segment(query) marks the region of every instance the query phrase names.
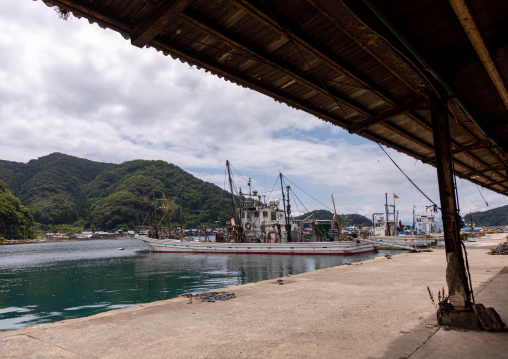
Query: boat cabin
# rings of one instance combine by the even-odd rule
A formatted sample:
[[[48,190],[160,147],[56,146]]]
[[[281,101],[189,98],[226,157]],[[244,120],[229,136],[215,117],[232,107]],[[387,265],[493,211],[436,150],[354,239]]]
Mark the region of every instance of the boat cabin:
[[[288,239],[288,234],[286,230],[286,215],[283,209],[279,207],[280,203],[280,199],[270,200],[267,204],[258,199],[250,197],[244,199],[238,211],[241,226],[246,239],[249,241],[268,242],[286,242]],[[300,232],[300,226],[297,220],[290,219],[291,233],[292,240],[297,240]]]
[[[374,213],[372,223],[373,221],[373,229],[372,236],[395,236],[397,233],[395,224],[395,220],[387,220],[385,214],[386,213]]]
[[[435,216],[432,214],[420,214],[415,216],[415,226],[416,234],[429,234],[433,233],[437,234],[440,230],[440,226],[439,222],[435,220]]]

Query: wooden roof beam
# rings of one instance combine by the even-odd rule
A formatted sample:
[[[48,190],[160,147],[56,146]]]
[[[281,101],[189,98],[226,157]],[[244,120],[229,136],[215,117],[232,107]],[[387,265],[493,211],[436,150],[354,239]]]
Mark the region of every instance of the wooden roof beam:
[[[257,49],[253,49],[248,45],[240,42],[240,40],[234,40],[225,30],[221,30],[210,24],[206,24],[204,19],[198,19],[196,14],[190,14],[187,12],[180,14],[179,18],[187,22],[204,33],[239,51],[243,52],[253,59],[262,63],[270,66],[283,73],[288,77],[305,86],[319,93],[328,97],[335,102],[348,108],[364,116],[370,117],[371,113],[367,110],[362,108],[358,105],[344,99],[323,86],[321,82],[316,82],[303,75],[297,74],[300,72],[293,69],[290,69],[288,65],[283,63],[269,55]]]
[[[503,185],[502,184],[508,183],[508,179],[505,179],[498,181],[485,184],[488,186]]]
[[[479,149],[488,148],[490,147],[490,142],[486,140],[481,141],[477,142],[464,146],[458,147],[452,150],[452,154],[457,154],[462,153],[468,151]],[[429,163],[435,161],[435,156],[432,156],[425,159],[425,162]]]
[[[388,104],[395,107],[378,116],[372,117],[360,123],[351,125],[346,129],[351,133],[355,133],[360,132],[372,125],[383,122],[401,113],[413,110],[421,110],[430,109],[424,97],[418,99],[399,106],[396,102],[380,92],[373,86],[353,73],[343,65],[338,63],[336,59],[332,59],[314,46],[301,37],[279,23],[270,16],[247,0],[229,0],[237,7],[264,24],[280,35],[290,39],[304,50],[310,53],[331,68],[340,73],[364,87]],[[432,133],[432,128],[422,121],[411,114],[407,114],[424,128]],[[408,138],[406,133],[402,134],[397,131],[401,136]],[[313,1],[308,1],[312,4],[315,5]]]
[[[287,27],[280,24],[279,22],[247,0],[229,0],[235,6],[259,21],[280,35],[293,41],[293,43],[314,56],[329,67],[342,74],[351,80],[355,82],[361,87],[371,92],[380,99],[391,105],[395,105],[397,103],[385,95],[373,85],[361,78],[358,74],[354,74],[352,70],[348,69],[345,64],[340,64],[336,58],[332,59],[321,50],[316,48],[316,46],[311,44],[300,35],[298,35]]]
[[[222,64],[212,62],[208,59],[205,59],[196,54],[191,54],[177,45],[171,46],[167,46],[167,41],[163,42],[156,39],[152,42],[152,46],[166,54],[170,54],[190,64],[205,68],[220,77],[225,77],[229,80],[239,85],[249,88],[273,98],[277,101],[284,103],[292,107],[306,112],[334,125],[346,128],[347,126],[342,120],[329,116],[329,112],[323,109],[319,109],[309,105],[302,105],[302,102],[297,99],[292,99],[286,93],[282,93],[276,89],[266,87],[258,83],[254,83],[252,78],[247,78],[243,75],[232,72],[230,68],[224,68]],[[397,144],[387,139],[375,135],[370,132],[365,132],[360,136],[395,149],[400,152],[417,159],[422,159],[421,155],[410,150],[398,149]],[[394,130],[402,136],[408,137],[398,130]]]
[[[304,111],[334,125],[345,128],[348,125],[340,119],[330,116],[328,110],[317,108],[309,104],[305,104],[298,99],[293,98],[288,94],[277,89],[268,87],[251,78],[247,77],[243,74],[237,73],[219,63],[213,62],[208,59],[201,57],[197,54],[193,54],[175,44],[168,45],[169,40],[160,41],[156,39],[150,44],[155,48],[167,55],[169,54],[182,60],[190,64],[207,70],[218,76],[244,87],[249,88],[270,97],[279,102],[284,103],[291,107]]]
[[[380,35],[370,28],[372,24],[376,30],[376,19],[368,17],[356,0],[343,0],[339,1],[329,0],[306,0],[317,9],[339,28],[343,32],[360,45],[367,52],[377,60],[415,92],[425,97],[432,92],[429,87],[427,80],[409,63],[405,57],[394,51],[392,46]],[[476,162],[483,163],[469,153],[466,155]],[[463,126],[458,127],[469,135],[469,134]],[[498,162],[500,158],[492,153],[492,155]],[[384,33],[387,36],[391,34]],[[413,115],[411,118],[416,119]]]
[[[408,111],[429,109],[429,105],[428,102],[421,98],[414,101],[411,101],[399,106],[386,111],[376,116],[368,118],[361,122],[352,124],[348,128],[349,133],[356,133],[366,129],[371,126],[377,124],[384,122],[389,119],[397,116]]]
[[[192,0],[165,0],[160,5],[153,9],[149,15],[145,17],[143,21],[136,25],[133,30],[131,36],[131,44],[141,48],[148,44],[158,35],[186,9]]]
[[[464,152],[473,150],[486,148],[490,147],[490,142],[486,140],[483,140],[472,144],[456,148],[452,151],[452,154],[456,154]]]
[[[485,70],[492,82],[498,94],[507,110],[508,108],[508,92],[506,82],[492,53],[485,41],[484,36],[481,32],[475,18],[472,14],[469,6],[465,0],[448,0],[455,13],[461,25],[468,37],[479,58],[483,65]]]
[[[486,172],[493,171],[505,170],[506,168],[506,167],[502,165],[497,165],[499,166],[495,166],[489,167],[474,171],[463,174],[461,175],[465,178],[471,177],[477,175],[482,174]]]
[[[355,0],[343,0],[339,1],[329,0],[306,0],[311,4],[348,36],[357,43],[368,53],[415,92],[425,97],[432,92],[430,89],[426,79],[409,63],[405,57],[394,51],[392,46],[381,36],[368,27],[374,22],[365,23],[365,14]],[[481,161],[468,153],[466,155],[479,164],[486,165]],[[459,124],[458,128],[470,136],[471,135],[465,127]],[[498,162],[500,158],[491,152],[491,154]],[[413,119],[418,121],[417,117],[407,114]]]
[[[355,1],[338,0],[306,0],[331,22],[351,39],[359,45],[370,55],[395,76],[401,80],[409,88],[420,96],[428,97],[428,93],[432,92],[427,80],[416,70],[409,63],[406,58],[398,53],[392,46],[360,20],[350,7],[355,7]]]

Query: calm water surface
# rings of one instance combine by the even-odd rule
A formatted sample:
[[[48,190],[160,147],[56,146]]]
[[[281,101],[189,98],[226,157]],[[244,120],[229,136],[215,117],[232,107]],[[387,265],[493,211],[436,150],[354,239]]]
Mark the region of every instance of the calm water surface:
[[[88,316],[106,311],[159,300],[174,298],[184,293],[197,293],[294,274],[371,259],[378,256],[401,253],[401,251],[381,251],[374,253],[352,256],[311,256],[192,254],[149,253],[148,248],[143,242],[135,239],[118,239],[114,240],[103,240],[10,245],[0,245],[0,331],[12,330],[43,323]]]

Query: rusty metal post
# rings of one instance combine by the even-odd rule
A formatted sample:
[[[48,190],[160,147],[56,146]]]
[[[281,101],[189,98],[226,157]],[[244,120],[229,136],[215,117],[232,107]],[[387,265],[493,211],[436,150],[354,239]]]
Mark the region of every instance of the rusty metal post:
[[[466,273],[460,237],[460,217],[457,210],[454,180],[453,173],[453,161],[451,147],[450,134],[446,101],[438,98],[432,98],[431,104],[433,132],[436,163],[441,205],[447,262],[446,277],[451,304],[457,309],[464,308],[471,308],[471,294]]]

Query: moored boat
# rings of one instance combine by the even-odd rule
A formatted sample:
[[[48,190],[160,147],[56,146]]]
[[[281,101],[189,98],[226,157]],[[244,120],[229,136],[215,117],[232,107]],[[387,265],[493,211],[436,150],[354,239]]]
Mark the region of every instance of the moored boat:
[[[436,235],[439,231],[439,225],[431,211],[431,214],[423,214],[415,215],[413,212],[413,230],[406,229],[398,219],[398,211],[396,211],[395,200],[398,197],[394,194],[394,203],[389,205],[387,193],[385,195],[386,200],[385,205],[385,212],[373,213],[373,222],[372,235],[371,239],[378,245],[379,249],[390,249],[399,248],[403,249],[414,248],[412,249],[421,248],[437,245],[437,239]]]
[[[375,244],[360,241],[312,242],[296,242],[274,243],[239,243],[217,242],[191,242],[176,240],[162,240],[151,238],[141,238],[149,247],[151,252],[158,253],[178,253],[231,254],[262,254],[285,255],[350,255],[373,252],[375,251]]]
[[[309,236],[305,230],[303,221],[298,221],[292,218],[289,201],[289,186],[286,187],[288,195],[285,195],[281,174],[282,201],[278,199],[263,201],[257,191],[252,191],[249,183],[249,193],[245,194],[239,191],[238,195],[234,195],[230,169],[227,161],[232,197],[234,217],[232,218],[226,235],[215,241],[186,241],[182,239],[164,239],[145,237],[138,237],[146,243],[152,252],[179,253],[220,253],[253,254],[310,255],[351,255],[372,252],[376,250],[375,244],[358,239],[340,241],[337,229],[330,228],[324,236]]]

